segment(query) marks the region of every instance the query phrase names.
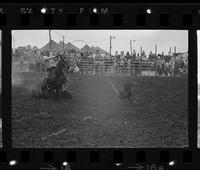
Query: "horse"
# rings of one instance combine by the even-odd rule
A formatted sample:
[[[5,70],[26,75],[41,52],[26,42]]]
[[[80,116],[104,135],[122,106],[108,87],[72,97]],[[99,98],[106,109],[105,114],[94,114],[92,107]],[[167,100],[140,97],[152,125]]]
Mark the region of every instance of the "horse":
[[[42,92],[42,96],[45,97],[47,93],[50,97],[52,93],[51,91],[50,91],[48,83],[48,79],[46,78],[45,77],[41,83],[41,87],[40,87]]]
[[[65,72],[69,71],[70,70],[70,66],[69,65],[65,60],[61,59],[58,63],[56,67],[52,67],[50,68],[48,77],[44,79],[42,84],[41,87],[42,94],[44,95],[45,91],[48,92],[49,96],[57,95],[55,96],[58,98],[62,97],[61,96],[63,85],[67,83],[65,82],[69,82],[68,81],[65,76]]]
[[[119,94],[119,98],[123,100],[123,102],[126,98],[130,103],[131,104],[132,104],[134,97],[133,98],[132,88],[133,84],[131,82],[131,84],[129,83],[125,83],[121,89],[120,90]]]
[[[47,69],[47,77],[44,78],[40,85],[40,86],[42,93],[43,97],[47,96],[45,95],[52,96],[53,96],[53,94],[54,92],[50,89],[49,84],[49,79],[51,78],[52,80],[52,75],[56,74],[52,72],[55,71],[55,66],[52,67],[48,68]]]

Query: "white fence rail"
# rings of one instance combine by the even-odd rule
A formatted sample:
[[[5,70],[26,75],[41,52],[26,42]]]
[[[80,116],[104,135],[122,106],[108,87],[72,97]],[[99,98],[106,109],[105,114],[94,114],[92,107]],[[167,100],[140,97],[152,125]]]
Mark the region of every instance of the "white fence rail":
[[[158,69],[155,60],[138,60],[130,61],[126,63],[111,60],[111,59],[105,60],[85,59],[76,63],[78,67],[81,74],[118,74],[125,75],[123,74],[135,76],[141,75],[146,76],[157,76]],[[40,72],[44,72],[46,71],[45,66],[45,64],[41,62],[35,63],[25,63],[13,62],[12,68],[14,73],[15,72],[23,72],[27,71]]]

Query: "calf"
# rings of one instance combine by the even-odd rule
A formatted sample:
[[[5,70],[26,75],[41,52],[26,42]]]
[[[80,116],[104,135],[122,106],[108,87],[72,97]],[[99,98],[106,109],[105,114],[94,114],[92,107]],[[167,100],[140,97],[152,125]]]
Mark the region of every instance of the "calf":
[[[128,101],[129,99],[130,104],[132,104],[134,97],[132,91],[133,84],[127,83],[126,82],[120,90],[119,97],[119,98],[123,100],[127,99]]]

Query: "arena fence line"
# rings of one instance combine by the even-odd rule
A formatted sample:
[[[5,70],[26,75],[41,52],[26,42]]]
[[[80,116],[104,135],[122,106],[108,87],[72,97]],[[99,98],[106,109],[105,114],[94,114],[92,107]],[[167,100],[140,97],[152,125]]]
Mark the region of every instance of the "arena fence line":
[[[110,59],[98,60],[88,58],[90,59],[82,59],[75,63],[78,66],[80,75],[81,74],[113,74],[120,75],[141,76],[158,76],[158,61],[154,60],[135,60],[129,61],[125,63],[124,62],[114,61]],[[41,62],[33,63],[32,61],[31,63],[26,61],[27,62],[13,62],[12,69],[13,67],[13,72],[27,72],[31,71],[36,72],[44,72],[46,71],[45,64]],[[175,70],[172,71],[175,72]],[[165,75],[160,75],[163,76]]]

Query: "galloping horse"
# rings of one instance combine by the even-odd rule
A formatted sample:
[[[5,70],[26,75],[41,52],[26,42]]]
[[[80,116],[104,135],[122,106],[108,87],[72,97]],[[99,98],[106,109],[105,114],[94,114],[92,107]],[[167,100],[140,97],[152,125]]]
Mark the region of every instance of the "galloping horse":
[[[43,96],[45,95],[45,91],[48,92],[49,96],[53,96],[55,93],[58,98],[62,97],[61,96],[61,94],[63,86],[67,81],[66,77],[65,76],[64,72],[66,72],[70,70],[70,66],[69,65],[61,56],[61,60],[58,63],[56,67],[51,67],[49,70],[50,73],[48,77],[44,79],[42,84],[41,87],[42,92]]]

